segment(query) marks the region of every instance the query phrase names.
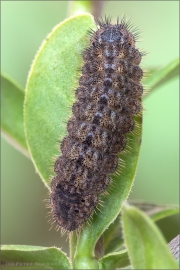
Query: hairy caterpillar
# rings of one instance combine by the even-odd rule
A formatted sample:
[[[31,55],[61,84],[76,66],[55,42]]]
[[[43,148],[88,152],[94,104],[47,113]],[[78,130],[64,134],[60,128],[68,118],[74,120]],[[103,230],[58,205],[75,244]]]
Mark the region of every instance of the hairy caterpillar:
[[[118,165],[118,158],[117,154],[125,149],[126,143],[126,134],[130,132],[134,129],[134,121],[133,116],[138,114],[142,110],[141,99],[143,92],[143,88],[140,82],[143,76],[142,70],[139,66],[143,54],[135,46],[137,34],[130,31],[131,27],[124,19],[119,23],[113,25],[109,19],[98,21],[97,31],[90,31],[90,45],[83,54],[84,64],[82,68],[82,75],[79,80],[79,86],[76,91],[76,96],[77,100],[72,107],[73,115],[67,125],[68,134],[61,143],[61,150],[62,154],[55,162],[54,169],[56,176],[52,179],[50,200],[53,216],[59,226],[68,231],[73,231],[77,229],[93,214],[94,210],[98,203],[99,195],[103,193],[107,188],[111,180],[109,174],[114,173]]]

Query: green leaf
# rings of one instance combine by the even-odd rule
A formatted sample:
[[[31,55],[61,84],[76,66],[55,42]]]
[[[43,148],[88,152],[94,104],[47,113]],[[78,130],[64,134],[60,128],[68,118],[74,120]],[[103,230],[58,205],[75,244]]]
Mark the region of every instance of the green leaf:
[[[153,71],[151,75],[148,75],[146,79],[145,79],[143,83],[150,89],[150,93],[155,89],[161,86],[165,83],[166,83],[172,79],[179,75],[179,59],[176,59],[165,67],[158,70]]]
[[[112,186],[109,187],[107,191],[110,194],[102,197],[104,207],[99,205],[100,211],[93,215],[92,220],[91,227],[87,223],[83,228],[83,229],[79,235],[76,252],[75,259],[75,268],[78,269],[78,268],[83,269],[82,264],[87,266],[89,258],[94,259],[94,248],[99,238],[103,233],[108,226],[113,222],[119,213],[122,207],[123,202],[127,199],[131,189],[135,175],[138,159],[140,149],[141,139],[141,128],[142,120],[141,116],[136,118],[136,126],[135,131],[128,135],[129,140],[127,146],[128,151],[125,153],[121,153],[119,156],[124,162],[121,161],[121,165],[125,163],[125,166],[121,166],[120,174],[118,176],[117,174],[112,176],[113,182]]]
[[[24,131],[23,116],[24,89],[20,86],[20,85],[6,74],[2,73],[1,76],[1,95],[2,105],[1,128],[4,135],[7,140],[16,148],[20,151],[27,156],[29,156],[27,148],[26,140]]]
[[[45,40],[36,56],[30,71],[26,89],[24,112],[26,137],[32,159],[37,170],[48,188],[50,178],[53,173],[53,159],[57,155],[59,155],[59,141],[66,135],[66,125],[64,124],[70,117],[71,111],[67,108],[73,105],[75,98],[74,90],[77,85],[76,77],[78,68],[81,66],[82,62],[81,52],[88,43],[87,31],[94,26],[94,22],[92,16],[88,14],[82,14],[66,20],[55,27],[51,34]]]
[[[3,266],[2,270],[3,269],[22,269],[20,268],[27,269],[71,269],[71,265],[65,253],[63,253],[60,249],[53,247],[49,247],[29,246],[9,245],[5,245],[1,247],[1,262]]]
[[[149,213],[151,218],[153,221],[157,221],[164,218],[174,215],[179,213],[179,208],[175,206],[173,207],[157,209],[152,212]]]
[[[100,259],[99,263],[100,267],[98,268],[103,269],[109,269],[124,268],[130,265],[130,261],[128,255],[127,250],[124,250],[119,252],[109,253],[109,254],[104,256],[104,257]]]
[[[123,214],[122,218],[125,241],[127,248],[130,260],[134,269],[178,269],[177,264],[174,259],[162,235],[156,226],[150,218],[146,214],[134,207],[126,205],[123,209]]]

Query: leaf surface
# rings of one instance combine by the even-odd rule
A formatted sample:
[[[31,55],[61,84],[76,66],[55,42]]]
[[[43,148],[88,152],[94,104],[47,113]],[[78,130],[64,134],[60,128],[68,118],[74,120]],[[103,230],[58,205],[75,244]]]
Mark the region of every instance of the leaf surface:
[[[174,259],[161,233],[157,227],[149,217],[144,213],[138,209],[134,207],[126,205],[123,209],[123,214],[122,218],[124,237],[130,260],[134,269],[178,269],[177,264]]]
[[[82,63],[82,59],[81,55],[82,51],[88,44],[87,31],[94,26],[94,22],[92,16],[88,14],[82,14],[66,20],[55,27],[51,34],[45,40],[36,56],[30,71],[26,89],[25,103],[24,110],[26,135],[30,154],[37,170],[47,187],[49,187],[51,175],[53,174],[53,165],[55,157],[59,155],[60,142],[66,133],[66,124],[71,114],[70,108],[75,100],[75,86],[77,86],[77,71],[80,67]]]
[[[65,253],[63,253],[60,249],[53,247],[49,247],[29,246],[9,245],[5,245],[1,247],[1,257],[2,269],[34,269],[71,269],[71,266],[69,261]]]

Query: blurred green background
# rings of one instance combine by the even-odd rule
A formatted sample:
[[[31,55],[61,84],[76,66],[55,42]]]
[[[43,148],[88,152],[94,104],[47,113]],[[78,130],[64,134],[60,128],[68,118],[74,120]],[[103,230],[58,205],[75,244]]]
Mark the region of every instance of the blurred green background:
[[[179,100],[178,77],[154,92],[144,100],[144,109],[143,140],[138,169],[134,186],[130,195],[130,199],[140,199],[156,203],[166,203],[179,204],[179,183],[178,179],[179,157],[179,139],[178,135],[179,127]],[[36,172],[31,161],[24,156],[2,139],[2,163],[1,167],[2,181],[2,224],[1,228],[2,244],[23,244],[43,246],[63,246],[64,251],[68,251],[66,239],[60,237],[60,233],[53,230],[49,231],[50,226],[47,222],[46,216],[48,211],[43,201],[47,196],[47,191]],[[53,27],[67,17],[68,1],[1,1],[1,26],[2,44],[1,48],[2,64],[2,70],[8,73],[25,87],[28,72],[33,59],[43,40]],[[103,14],[109,15],[113,18],[125,14],[127,18],[131,18],[132,23],[140,28],[142,40],[138,44],[139,48],[148,52],[147,57],[143,60],[142,65],[145,69],[158,68],[168,64],[179,56],[179,1],[106,1],[104,7]]]

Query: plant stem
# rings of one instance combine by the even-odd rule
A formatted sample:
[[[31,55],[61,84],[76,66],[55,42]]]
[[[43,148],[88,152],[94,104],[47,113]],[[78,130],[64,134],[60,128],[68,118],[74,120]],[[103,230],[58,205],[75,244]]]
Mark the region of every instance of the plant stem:
[[[69,1],[68,15],[70,16],[81,12],[87,12],[91,13],[94,17],[96,22],[101,17],[102,11],[104,4],[105,1],[100,0],[102,1],[96,0],[98,1]]]
[[[98,260],[99,259],[102,257],[103,257],[104,253],[104,248],[103,241],[104,243],[103,236],[102,234],[101,236],[96,244],[95,249],[95,256]]]
[[[92,3],[92,7],[93,11],[92,9],[92,15],[94,16],[96,23],[100,17],[101,17],[104,4],[105,4],[105,1],[99,0],[101,1],[91,1]]]
[[[71,232],[69,236],[69,241],[70,255],[71,262],[73,263],[74,259],[74,257],[76,250],[77,240],[77,236],[75,232]]]

